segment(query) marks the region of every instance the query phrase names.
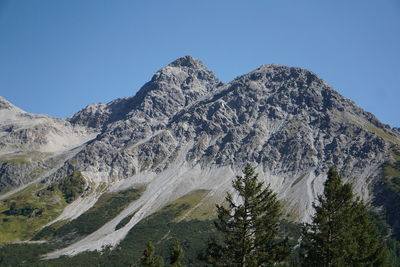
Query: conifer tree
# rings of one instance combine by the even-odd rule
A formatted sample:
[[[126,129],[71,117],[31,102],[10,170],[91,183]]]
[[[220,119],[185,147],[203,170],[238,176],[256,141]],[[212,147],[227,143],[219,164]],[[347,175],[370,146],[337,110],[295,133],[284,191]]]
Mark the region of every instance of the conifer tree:
[[[170,267],[183,267],[182,261],[184,258],[184,253],[183,249],[178,241],[176,240],[173,244],[171,248],[170,261]]]
[[[386,262],[386,255],[385,250],[382,246],[382,241],[376,228],[368,213],[365,205],[354,196],[351,185],[343,183],[341,178],[337,171],[331,168],[328,173],[328,177],[324,185],[324,191],[322,195],[318,196],[318,204],[314,203],[315,213],[310,224],[306,224],[303,230],[301,249],[303,252],[303,266],[385,266]]]
[[[148,241],[146,245],[146,249],[143,251],[143,255],[140,262],[140,266],[143,267],[160,267],[164,266],[161,258],[155,255],[155,250],[154,246],[151,241]]]
[[[238,201],[234,201],[233,195],[228,192],[226,198],[227,205],[217,205],[218,221],[215,223],[217,230],[221,231],[224,236],[224,244],[221,245],[214,241],[210,242],[206,252],[201,258],[214,266],[239,266],[243,267],[264,266],[270,266],[283,260],[290,252],[287,240],[279,241],[277,239],[279,234],[278,223],[280,212],[280,207],[275,193],[267,186],[265,187],[263,182],[258,182],[258,175],[248,163],[244,170],[244,177],[237,176],[233,183],[233,187],[239,198]]]

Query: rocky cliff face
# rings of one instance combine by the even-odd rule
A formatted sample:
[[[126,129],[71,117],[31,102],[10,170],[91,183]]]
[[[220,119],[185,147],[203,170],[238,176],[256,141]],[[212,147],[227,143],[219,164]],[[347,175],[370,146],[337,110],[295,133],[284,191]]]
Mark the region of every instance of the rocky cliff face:
[[[115,232],[115,225],[125,216],[122,215],[88,237],[53,255],[72,254],[89,249],[99,249],[104,245],[115,245],[139,221],[166,203],[196,189],[208,189],[216,199],[230,188],[230,182],[248,161],[256,167],[261,178],[271,185],[285,201],[288,215],[298,220],[307,220],[316,195],[321,192],[328,166],[336,166],[346,179],[353,183],[359,195],[368,200],[372,198],[371,189],[379,174],[383,163],[391,158],[391,150],[398,149],[400,142],[399,131],[381,123],[373,116],[336,92],[327,84],[310,71],[278,65],[265,65],[226,84],[221,83],[199,60],[186,56],[175,61],[162,69],[132,97],[118,99],[107,104],[91,104],[66,120],[46,119],[46,129],[63,129],[59,136],[63,138],[79,135],[85,137],[75,144],[76,150],[64,147],[64,157],[56,167],[49,167],[52,171],[40,177],[49,183],[56,181],[79,169],[94,187],[104,183],[109,185],[110,190],[116,190],[140,183],[148,186],[137,205],[133,205],[124,214],[136,209],[136,214],[124,228]],[[3,148],[26,142],[39,143],[35,151],[44,151],[43,145],[51,141],[41,131],[42,124],[37,123],[24,129],[23,133],[15,127],[18,120],[9,123],[1,122]],[[14,180],[13,167],[1,166],[1,170],[6,172],[10,180]],[[45,137],[43,141],[24,137],[30,135],[26,131]],[[89,207],[77,204],[74,210],[84,212]],[[89,133],[99,133],[94,139]],[[32,121],[39,120],[35,116]]]
[[[184,57],[172,63],[158,72],[134,97],[114,101],[106,105],[89,106],[72,117],[69,122],[104,129],[100,135],[73,159],[78,163],[61,172],[60,177],[65,176],[68,170],[74,169],[107,172],[106,176],[117,178],[125,178],[145,170],[163,171],[172,163],[178,154],[185,152],[185,161],[192,165],[211,166],[234,166],[241,168],[246,162],[250,162],[275,175],[293,176],[312,171],[317,176],[325,172],[328,167],[332,165],[340,169],[346,177],[371,176],[382,162],[387,159],[388,151],[398,144],[398,133],[380,122],[372,115],[362,110],[349,100],[341,96],[314,74],[306,70],[276,65],[264,65],[252,72],[224,85],[198,61],[190,57]],[[105,125],[101,123],[106,121],[111,122]]]
[[[168,142],[157,144],[157,151],[141,149],[135,152],[132,148],[145,140],[150,139],[154,134],[166,129],[170,119],[179,111],[188,106],[192,105],[198,100],[210,94],[223,85],[201,62],[187,56],[173,62],[156,73],[149,82],[144,85],[135,96],[116,100],[106,104],[90,105],[67,120],[76,125],[82,125],[98,129],[103,129],[102,133],[84,150],[71,160],[78,163],[72,165],[68,161],[63,169],[56,178],[62,177],[74,169],[89,170],[95,172],[107,173],[105,175],[116,179],[129,177],[138,171],[154,167],[154,163],[166,156],[165,150]]]
[[[115,100],[107,104],[93,104],[86,107],[67,120],[72,123],[86,126],[98,129],[102,129],[117,121],[131,120],[140,122],[149,120],[154,124],[160,124],[166,121],[180,109],[193,103],[201,97],[222,85],[212,72],[207,69],[201,62],[188,56],[179,59],[173,62],[156,73],[149,82],[142,87],[135,96]]]
[[[0,191],[25,184],[39,177],[51,170],[60,162],[63,162],[66,158],[61,155],[70,155],[69,150],[73,149],[94,138],[98,134],[94,131],[78,125],[74,125],[64,120],[52,118],[46,115],[32,114],[26,112],[16,107],[4,99],[0,97]]]

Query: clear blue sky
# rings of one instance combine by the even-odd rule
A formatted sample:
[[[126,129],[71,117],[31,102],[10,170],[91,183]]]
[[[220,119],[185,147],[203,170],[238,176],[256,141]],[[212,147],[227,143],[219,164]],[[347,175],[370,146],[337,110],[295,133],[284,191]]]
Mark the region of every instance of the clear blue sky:
[[[306,68],[316,73],[343,95],[353,100],[360,106],[376,115],[380,120],[393,126],[400,126],[399,106],[400,102],[400,0],[342,0],[305,0],[301,1],[269,0],[252,1],[214,0],[191,1],[187,0],[152,1],[92,0],[0,0],[0,94],[16,105],[29,112],[44,113],[57,117],[68,117],[89,103],[110,101],[116,98],[133,95],[160,68],[182,55],[191,55],[201,60],[225,83],[264,64],[274,63]]]

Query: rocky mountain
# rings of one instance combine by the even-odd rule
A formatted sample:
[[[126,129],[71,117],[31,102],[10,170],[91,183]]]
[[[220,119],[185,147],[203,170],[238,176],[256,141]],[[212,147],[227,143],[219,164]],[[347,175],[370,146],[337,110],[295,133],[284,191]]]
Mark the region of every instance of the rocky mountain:
[[[77,125],[72,124],[64,120],[52,118],[46,115],[32,114],[26,112],[16,107],[0,96],[0,192],[6,189],[23,185],[40,176],[47,171],[51,171],[57,163],[61,163],[67,159],[72,151],[84,143],[94,138],[98,133],[93,130]]]
[[[134,96],[115,100],[107,104],[91,104],[66,120],[54,119],[44,115],[27,114],[0,98],[0,185],[3,192],[16,187],[11,193],[3,193],[2,199],[10,197],[32,181],[48,186],[59,182],[77,172],[81,174],[86,184],[85,192],[47,222],[47,226],[73,221],[92,209],[102,196],[132,188],[145,188],[138,199],[133,201],[111,219],[92,232],[47,255],[50,259],[62,255],[73,255],[88,250],[100,250],[105,246],[115,246],[141,221],[166,205],[199,190],[207,192],[187,214],[206,210],[212,203],[221,201],[225,192],[231,190],[230,182],[248,162],[254,165],[261,178],[272,186],[284,203],[287,218],[299,221],[307,220],[312,212],[312,203],[321,191],[328,167],[335,165],[347,181],[352,182],[357,193],[366,201],[372,202],[383,187],[381,177],[386,163],[400,160],[395,152],[400,150],[400,135],[399,131],[381,123],[376,118],[333,90],[327,83],[308,70],[280,65],[265,65],[228,83],[224,84],[198,60],[186,55],[160,70]],[[127,223],[122,227],[117,227],[124,219]],[[399,223],[395,217],[392,224]],[[388,204],[382,199],[381,205]]]

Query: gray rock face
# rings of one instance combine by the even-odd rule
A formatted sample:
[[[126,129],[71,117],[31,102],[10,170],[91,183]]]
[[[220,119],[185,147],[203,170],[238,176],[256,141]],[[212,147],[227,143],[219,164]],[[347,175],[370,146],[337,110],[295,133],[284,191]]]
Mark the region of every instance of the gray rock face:
[[[6,191],[13,188],[26,184],[40,177],[46,172],[51,170],[55,165],[55,161],[52,157],[47,154],[40,153],[22,153],[8,154],[0,159],[0,192]]]
[[[379,122],[376,118],[336,92],[327,84],[310,71],[278,65],[265,65],[226,84],[222,83],[198,60],[186,55],[160,70],[134,96],[115,100],[107,104],[91,104],[63,122],[71,127],[80,127],[88,132],[99,131],[97,137],[84,144],[80,152],[66,160],[64,164],[46,179],[51,180],[59,179],[77,170],[98,174],[110,181],[122,179],[147,171],[160,172],[167,170],[177,159],[193,166],[199,165],[203,168],[230,166],[234,169],[240,169],[248,162],[258,166],[264,173],[294,179],[305,174],[312,174],[316,177],[324,174],[330,165],[336,166],[347,179],[354,178],[361,187],[368,187],[377,175],[381,164],[391,157],[389,152],[400,144],[399,131]],[[38,133],[38,129],[27,128],[21,132],[11,129],[8,135],[22,140],[31,131]],[[12,166],[1,167],[11,175]]]
[[[188,153],[188,160],[200,161],[206,163],[211,159],[213,163],[220,165],[243,164],[247,161],[262,165],[275,173],[290,172],[303,172],[312,168],[318,173],[326,170],[329,165],[337,166],[347,177],[361,173],[366,166],[378,164],[393,144],[384,140],[384,133],[396,140],[398,135],[370,114],[363,111],[352,102],[342,97],[314,74],[305,70],[275,65],[264,65],[258,69],[231,82],[211,98],[198,103],[172,119],[170,126],[178,138],[194,139],[200,143]],[[382,130],[380,136],[376,129]]]
[[[184,108],[192,105],[202,98],[212,93],[223,85],[221,81],[199,61],[187,55],[173,62],[156,73],[149,82],[144,85],[135,96],[113,101],[106,105],[102,104],[88,106],[73,116],[68,120],[72,123],[104,130],[94,142],[89,145],[71,161],[76,162],[75,166],[71,166],[70,161],[56,176],[57,178],[66,175],[70,170],[79,169],[104,172],[108,172],[111,177],[122,178],[127,177],[150,167],[155,167],[166,155],[165,150],[172,144],[157,144],[156,152],[145,149],[146,144],[142,144],[135,148],[130,148],[147,139],[166,128],[169,121],[173,116]],[[124,164],[116,164],[116,162],[124,162]],[[166,140],[164,137],[159,140]]]
[[[77,125],[73,125],[65,120],[52,118],[46,115],[32,114],[26,112],[16,107],[4,99],[0,97],[0,192],[18,186],[25,184],[39,177],[55,166],[50,163],[61,154],[67,153],[69,150],[81,145],[89,140],[93,139],[97,133],[90,129]]]
[[[101,134],[72,159],[51,178],[56,179],[64,176],[74,169],[104,173],[113,179],[121,179],[148,170],[160,172],[168,168],[179,154],[185,153],[185,161],[193,165],[210,166],[233,166],[240,169],[246,162],[250,162],[275,175],[295,177],[310,172],[317,176],[326,172],[329,166],[336,166],[346,178],[363,177],[365,181],[378,173],[379,166],[390,157],[390,150],[399,144],[399,133],[378,121],[373,115],[363,110],[336,92],[327,84],[310,71],[278,65],[265,65],[226,84],[222,84],[201,62],[187,56],[179,59],[157,72],[149,82],[143,86],[135,96],[114,101],[108,104],[90,105],[70,118],[69,122],[103,130]]]
[[[159,124],[168,119],[182,108],[191,104],[203,96],[222,85],[212,72],[207,69],[201,62],[189,56],[185,56],[173,62],[156,73],[149,82],[142,87],[135,96],[115,100],[107,104],[102,103],[89,105],[68,119],[72,123],[99,129],[103,128],[114,122],[122,120],[132,120],[142,122],[139,120],[157,120],[154,124]]]
[[[78,112],[68,119],[71,123],[76,124],[82,125],[88,127],[96,129],[101,130],[105,124],[107,124],[112,113],[110,106],[112,105],[107,105],[103,103],[99,103],[97,104],[92,104],[85,107],[85,108]]]

